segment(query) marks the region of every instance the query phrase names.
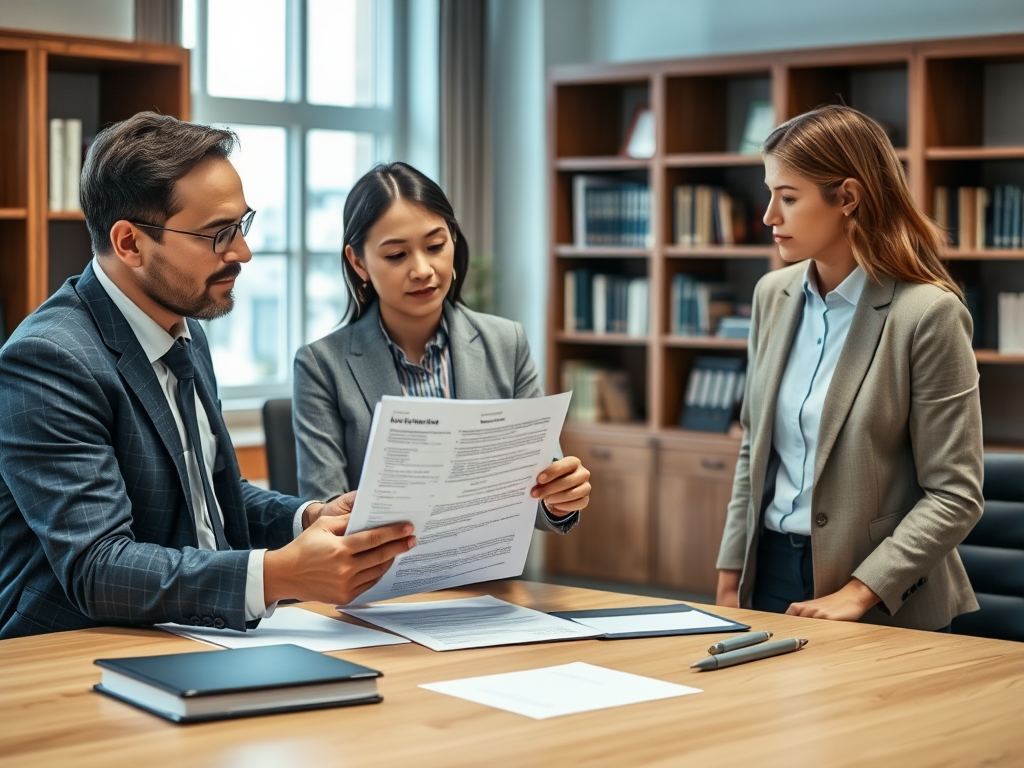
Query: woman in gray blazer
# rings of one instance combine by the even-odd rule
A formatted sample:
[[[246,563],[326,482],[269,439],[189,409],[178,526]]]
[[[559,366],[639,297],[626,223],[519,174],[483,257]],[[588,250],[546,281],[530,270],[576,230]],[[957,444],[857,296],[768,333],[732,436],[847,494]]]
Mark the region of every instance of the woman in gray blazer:
[[[741,450],[719,558],[718,603],[835,620],[857,620],[926,630],[947,629],[954,616],[979,608],[956,550],[982,512],[982,435],[977,366],[971,345],[972,322],[959,290],[939,258],[943,234],[914,204],[900,162],[880,125],[853,109],[825,107],[790,120],[770,134],[762,149],[771,199],[763,221],[772,228],[783,260],[796,263],[762,277],[754,292]]]
[[[357,488],[375,406],[383,395],[410,395],[468,399],[527,398],[543,394],[521,325],[512,321],[471,311],[459,302],[469,262],[469,249],[448,200],[437,184],[403,162],[376,166],[354,185],[345,203],[343,264],[350,297],[347,323],[327,336],[299,350],[295,360],[294,425],[298,447],[299,489],[310,498],[327,498]],[[538,500],[537,528],[565,533],[576,524],[590,494],[589,472],[577,457],[558,458],[540,474],[532,495]]]

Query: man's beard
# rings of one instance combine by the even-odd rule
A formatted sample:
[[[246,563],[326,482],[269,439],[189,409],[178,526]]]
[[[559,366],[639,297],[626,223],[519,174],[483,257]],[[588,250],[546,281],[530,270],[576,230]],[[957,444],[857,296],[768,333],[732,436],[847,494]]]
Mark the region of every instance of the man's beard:
[[[163,308],[180,316],[203,320],[212,320],[227,315],[234,307],[233,288],[223,300],[219,301],[210,295],[210,288],[214,282],[230,277],[238,276],[242,267],[236,263],[229,264],[206,280],[206,286],[203,292],[195,294],[189,285],[189,280],[167,262],[161,252],[151,263],[151,270],[140,282],[140,286],[149,298]]]

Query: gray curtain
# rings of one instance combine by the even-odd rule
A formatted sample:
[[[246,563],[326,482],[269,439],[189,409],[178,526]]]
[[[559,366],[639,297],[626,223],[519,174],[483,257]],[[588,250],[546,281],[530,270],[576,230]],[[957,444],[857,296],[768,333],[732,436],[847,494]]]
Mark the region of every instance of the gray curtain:
[[[440,162],[441,184],[451,202],[471,249],[472,261],[463,296],[471,307],[485,311],[493,309],[491,258],[493,246],[493,201],[489,89],[487,1],[483,0],[440,0]]]
[[[181,0],[135,0],[135,40],[140,41],[178,45],[181,43]]]

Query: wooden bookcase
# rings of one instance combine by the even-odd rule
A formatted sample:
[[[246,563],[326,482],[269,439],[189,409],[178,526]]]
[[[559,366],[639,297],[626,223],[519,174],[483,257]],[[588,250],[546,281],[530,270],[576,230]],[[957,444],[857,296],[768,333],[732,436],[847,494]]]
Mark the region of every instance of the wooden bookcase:
[[[74,212],[52,212],[48,210],[48,127],[50,118],[77,118],[83,121],[83,137],[91,137],[104,126],[147,109],[188,120],[190,107],[189,52],[178,47],[67,36],[55,36],[0,29],[0,288],[8,333],[71,276],[79,274],[92,256],[83,214]]]
[[[681,272],[733,285],[737,301],[749,303],[757,278],[783,265],[768,232],[755,232],[741,245],[682,246],[674,244],[673,189],[679,185],[716,184],[749,201],[751,224],[767,202],[761,157],[738,153],[749,105],[756,100],[771,101],[777,123],[820,105],[841,102],[862,110],[884,124],[905,167],[914,196],[930,214],[934,187],[1024,183],[1024,34],[611,65],[558,67],[549,72],[547,91],[550,297],[547,339],[547,391],[562,392],[561,369],[566,360],[586,360],[628,371],[639,419],[636,423],[566,424],[562,447],[580,456],[593,472],[593,493],[584,524],[571,536],[549,541],[547,565],[551,573],[648,583],[701,592],[715,591],[715,564],[739,448],[739,433],[702,433],[679,429],[683,391],[696,356],[746,356],[746,341],[670,335],[669,300],[673,277]],[[981,289],[978,361],[987,448],[1024,451],[1024,357],[996,352],[996,293],[1024,290],[1024,249],[947,250],[952,275]],[[646,183],[651,189],[651,244],[644,248],[576,246],[573,235],[573,178],[582,172]],[[650,293],[649,333],[641,337],[563,330],[565,271],[579,268],[631,277],[647,275]],[[656,119],[656,151],[651,159],[624,158],[619,151],[637,105],[649,105]]]

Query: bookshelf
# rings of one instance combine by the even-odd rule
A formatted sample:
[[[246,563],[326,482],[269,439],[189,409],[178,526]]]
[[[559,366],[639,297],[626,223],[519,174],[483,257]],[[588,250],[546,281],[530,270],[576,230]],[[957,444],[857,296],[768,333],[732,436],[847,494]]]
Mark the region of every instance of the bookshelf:
[[[48,210],[48,127],[50,118],[77,118],[83,122],[83,137],[89,139],[104,126],[148,109],[188,119],[190,106],[189,51],[178,47],[70,36],[58,36],[0,29],[0,289],[9,333],[69,277],[80,273],[92,255],[82,212]]]
[[[733,305],[749,304],[758,278],[783,265],[768,231],[758,224],[766,202],[761,157],[740,152],[748,113],[755,102],[770,102],[777,123],[822,104],[842,102],[867,113],[883,125],[905,167],[912,191],[926,212],[933,214],[935,187],[1024,185],[1024,34],[606,65],[572,65],[549,70],[547,88],[550,298],[547,338],[547,391],[562,391],[562,364],[578,360],[628,373],[637,418],[632,423],[567,423],[562,439],[565,450],[579,455],[593,472],[593,496],[578,534],[549,542],[547,567],[551,573],[645,583],[705,593],[714,591],[717,575],[714,567],[739,448],[738,424],[724,434],[687,431],[679,427],[688,375],[697,357],[745,357],[746,340],[673,334],[673,281],[680,275],[731,286]],[[976,341],[987,448],[1024,451],[1024,355],[998,353],[996,306],[999,291],[1024,292],[1024,248],[974,244],[968,248],[952,246],[945,252],[953,277],[974,288],[979,300]],[[589,173],[612,182],[650,187],[650,238],[643,248],[581,244],[574,228],[574,177]],[[649,319],[646,336],[566,330],[566,273],[571,270],[648,279]],[[727,244],[719,234],[696,246],[680,235],[676,189],[701,187],[724,189],[743,213]],[[643,104],[654,110],[657,144],[653,158],[638,159],[620,155],[632,114]]]

